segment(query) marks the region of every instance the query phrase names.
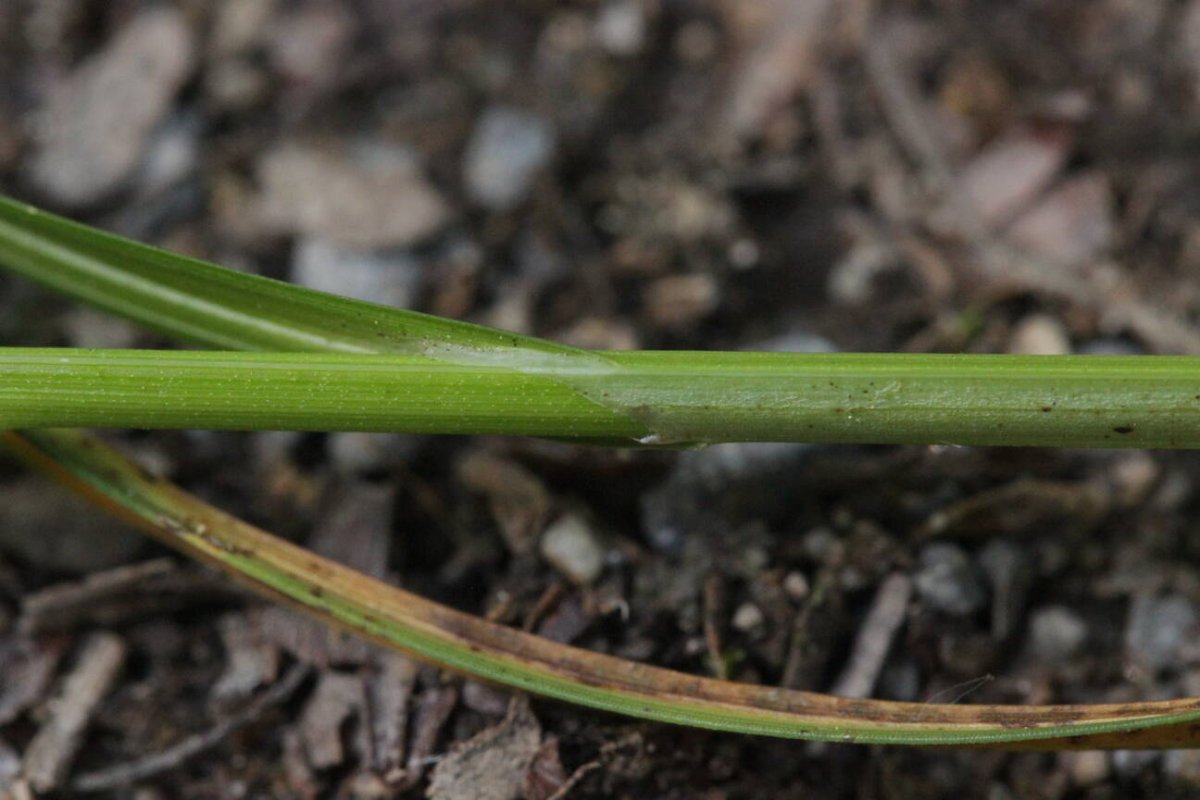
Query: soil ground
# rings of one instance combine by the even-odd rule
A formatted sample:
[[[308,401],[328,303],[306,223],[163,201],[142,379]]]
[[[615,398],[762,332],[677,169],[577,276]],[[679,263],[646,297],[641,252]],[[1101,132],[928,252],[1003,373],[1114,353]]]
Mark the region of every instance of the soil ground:
[[[75,218],[239,269],[591,347],[946,352],[1199,353],[1200,1],[600,0],[565,3],[459,0],[0,2],[0,190]],[[725,446],[685,452],[621,452],[529,441],[396,436],[113,432],[110,437],[148,466],[237,515],[431,597],[580,646],[701,674],[816,690],[938,702],[1089,702],[1200,695],[1197,459],[1188,453],[891,447]],[[324,633],[125,531],[10,465],[0,465],[0,782],[8,791],[152,798],[298,797],[1113,798],[1192,796],[1200,789],[1200,753],[1013,754],[811,745],[667,728],[509,696]],[[7,345],[168,346],[167,341],[0,275],[0,341]],[[855,655],[873,645],[887,658],[849,669]],[[53,738],[72,712],[85,724]]]

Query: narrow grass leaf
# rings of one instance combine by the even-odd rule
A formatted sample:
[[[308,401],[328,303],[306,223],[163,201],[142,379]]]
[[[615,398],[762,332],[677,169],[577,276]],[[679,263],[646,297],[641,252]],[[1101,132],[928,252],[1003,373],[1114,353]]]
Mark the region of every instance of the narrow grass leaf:
[[[1200,701],[1193,699],[1117,705],[1028,707],[908,704],[846,699],[700,678],[566,647],[465,615],[360,575],[268,535],[151,476],[95,438],[76,430],[0,434],[11,451],[113,512],[136,523],[170,545],[218,567],[261,592],[296,605],[308,613],[446,667],[534,693],[631,716],[730,731],[822,740],[1046,749],[1193,746],[1200,742]],[[540,372],[546,368],[601,372],[625,356],[588,354],[542,341],[330,297],[240,274],[136,244],[0,199],[0,264],[70,295],[193,343],[228,348],[356,353],[399,353],[437,361]],[[632,418],[648,431],[663,420]],[[659,356],[630,354],[631,364]],[[598,383],[580,393],[587,400],[589,391],[607,391]],[[694,380],[685,370],[675,381]]]
[[[1196,744],[1200,722],[1200,699],[1107,705],[1034,707],[906,703],[850,699],[704,678],[624,660],[563,645],[455,611],[356,572],[261,531],[146,473],[100,442],[78,431],[3,433],[3,442],[23,459],[147,531],[165,543],[217,567],[261,593],[278,598],[318,618],[444,667],[517,689],[605,711],[662,722],[749,734],[840,742],[1037,748],[1158,747]]]

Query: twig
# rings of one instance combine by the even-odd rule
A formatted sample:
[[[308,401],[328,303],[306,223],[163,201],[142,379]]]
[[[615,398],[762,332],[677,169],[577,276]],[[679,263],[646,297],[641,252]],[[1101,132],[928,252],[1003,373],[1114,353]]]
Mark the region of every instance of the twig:
[[[788,688],[811,688],[815,683],[815,676],[820,670],[827,655],[829,628],[842,612],[841,590],[838,584],[843,565],[844,549],[841,543],[834,543],[815,579],[812,592],[793,620],[787,655],[783,670],[781,685]]]
[[[24,755],[24,774],[31,788],[38,793],[48,792],[56,788],[64,776],[82,741],[82,735],[96,707],[108,692],[124,663],[127,648],[122,639],[114,634],[102,632],[90,635],[80,650],[76,666],[63,682],[60,694],[51,702],[49,718],[33,738]]]
[[[277,682],[249,703],[240,711],[223,720],[208,730],[190,737],[167,749],[133,761],[83,774],[73,782],[72,788],[77,791],[103,791],[125,786],[136,781],[143,780],[178,766],[190,758],[214,746],[239,728],[256,719],[267,709],[287,700],[309,674],[310,668],[304,664],[296,664]]]
[[[25,596],[22,601],[19,629],[26,636],[65,631],[83,627],[108,627],[130,619],[143,617],[148,613],[147,598],[153,598],[152,614],[165,614],[190,604],[203,603],[211,607],[225,598],[232,599],[244,594],[208,573],[180,569],[174,560],[164,557],[88,575],[83,580],[53,585]]]
[[[716,677],[723,680],[728,679],[728,670],[722,651],[721,620],[724,604],[724,585],[721,576],[717,574],[710,574],[705,581],[703,595],[703,626],[705,642],[712,669]]]

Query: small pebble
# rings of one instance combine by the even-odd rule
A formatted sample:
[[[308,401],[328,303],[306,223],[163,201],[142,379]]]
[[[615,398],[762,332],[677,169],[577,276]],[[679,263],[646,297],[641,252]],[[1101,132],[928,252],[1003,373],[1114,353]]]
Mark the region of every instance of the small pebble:
[[[86,307],[76,307],[67,312],[63,320],[71,344],[77,347],[88,348],[111,348],[116,349],[132,347],[139,337],[139,331],[135,326],[124,320]]]
[[[341,474],[362,474],[379,473],[408,460],[416,451],[417,441],[414,437],[397,434],[352,432],[340,432],[329,435],[326,446],[331,462]]]
[[[1071,353],[1071,345],[1064,326],[1056,319],[1046,314],[1032,314],[1022,319],[1014,328],[1008,348],[1010,353],[1025,355],[1064,355]]]
[[[1151,491],[1159,482],[1164,472],[1158,460],[1144,451],[1131,451],[1122,454],[1120,458],[1108,468],[1108,475],[1112,488],[1112,494],[1118,505],[1128,508],[1137,505],[1144,501]]]
[[[236,58],[215,63],[205,74],[204,79],[206,98],[216,111],[245,111],[265,99],[270,89],[269,77],[261,67],[248,59]]]
[[[809,595],[811,588],[808,580],[804,574],[798,571],[793,571],[786,574],[783,584],[784,590],[790,599],[794,601],[802,601]]]
[[[787,331],[771,338],[757,342],[744,349],[752,351],[762,351],[786,353],[830,353],[837,352],[838,347],[825,337],[800,329]]]
[[[338,72],[350,56],[349,50],[353,43],[357,25],[354,15],[338,3],[310,3],[276,16],[270,23],[266,37],[267,59],[276,72],[292,85],[322,85]]]
[[[595,35],[598,42],[604,49],[616,56],[631,56],[637,54],[644,45],[646,24],[645,13],[641,0],[611,0],[600,9],[595,22]]]
[[[466,190],[473,201],[492,211],[507,211],[517,206],[526,198],[537,174],[552,158],[555,147],[554,131],[545,120],[527,111],[505,106],[494,106],[483,112],[469,141],[464,155],[463,174]]]
[[[849,305],[866,303],[873,298],[875,290],[874,285],[877,278],[898,268],[897,254],[889,244],[867,239],[854,245],[845,256],[835,263],[828,274],[826,290],[831,302]]]
[[[1158,762],[1162,756],[1162,752],[1154,750],[1118,750],[1111,753],[1111,765],[1116,774],[1123,779],[1129,779],[1134,778]]]
[[[1088,341],[1080,345],[1076,352],[1082,355],[1141,355],[1145,353],[1144,349],[1135,343],[1127,340],[1115,338],[1102,338]]]
[[[409,308],[414,305],[421,280],[421,269],[419,263],[405,251],[364,251],[343,246],[329,240],[307,236],[296,243],[292,261],[291,277],[294,282],[308,288],[399,308]]]
[[[410,150],[369,139],[352,147],[325,147],[315,144],[284,144],[269,151],[259,163],[261,218],[278,232],[306,234],[360,250],[406,247],[424,241],[443,228],[449,220],[450,210],[438,191],[424,178]]]
[[[756,630],[761,627],[764,621],[764,616],[762,611],[755,605],[751,603],[744,603],[738,607],[732,617],[731,624],[736,630],[746,633]]]
[[[879,679],[878,690],[880,698],[906,702],[917,701],[921,686],[921,672],[918,663],[911,657],[898,655],[887,661]]]
[[[1168,750],[1163,757],[1163,772],[1173,780],[1193,786],[1200,785],[1200,751],[1192,749]]]
[[[278,0],[241,0],[235,3],[220,3],[213,7],[214,18],[211,27],[209,42],[209,53],[217,58],[247,52],[262,42],[265,35],[269,32],[272,19],[277,12]]]
[[[588,522],[580,515],[569,513],[557,519],[543,533],[540,542],[540,551],[545,560],[576,584],[585,585],[592,583],[599,577],[604,565],[604,552]]]
[[[19,754],[5,741],[0,738],[0,785],[11,787],[21,772],[21,760]]]
[[[672,275],[657,279],[646,287],[643,293],[643,301],[647,315],[653,325],[663,328],[683,327],[695,323],[716,309],[720,301],[720,291],[715,279],[708,274],[699,273],[686,275]]]
[[[1125,634],[1125,645],[1128,658],[1135,663],[1147,669],[1155,671],[1178,665],[1178,657],[1183,646],[1197,634],[1197,626],[1200,619],[1195,606],[1191,601],[1180,595],[1158,597],[1148,594],[1139,594],[1133,598]]]
[[[801,548],[805,556],[814,561],[823,562],[827,560],[838,542],[837,534],[830,528],[823,526],[818,526],[805,533],[801,540]]]
[[[200,157],[200,125],[196,116],[178,115],[159,128],[148,143],[137,178],[140,190],[148,194],[161,192],[186,178],[195,171]]]
[[[930,607],[950,615],[963,616],[974,613],[983,608],[987,601],[984,579],[963,549],[951,543],[936,543],[927,546],[920,553],[917,570],[914,576],[914,585],[919,596]]]
[[[1069,609],[1061,606],[1048,606],[1035,611],[1030,617],[1030,647],[1035,656],[1052,664],[1059,664],[1068,660],[1080,652],[1088,638],[1088,629],[1086,624],[1079,616]]]
[[[1100,783],[1109,777],[1110,770],[1108,753],[1101,751],[1078,751],[1076,752],[1065,752],[1060,755],[1060,761],[1068,774],[1073,785],[1079,787],[1086,787]]]

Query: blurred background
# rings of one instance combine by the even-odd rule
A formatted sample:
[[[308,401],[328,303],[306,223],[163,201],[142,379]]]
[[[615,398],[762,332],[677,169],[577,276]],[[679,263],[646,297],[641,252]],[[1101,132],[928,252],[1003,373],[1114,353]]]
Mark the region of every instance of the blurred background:
[[[0,0],[0,191],[142,241],[305,286],[594,347],[1020,353],[1200,353],[1200,224],[1200,2],[1156,0],[581,0],[574,2],[455,0],[112,0]],[[111,435],[144,463],[237,514],[430,597],[574,644],[693,672],[843,694],[948,702],[1093,702],[1200,694],[1200,600],[1194,456],[1148,453],[736,445],[683,453],[626,453],[540,442],[399,436],[124,432]],[[0,466],[0,784],[20,773],[26,748],[89,636],[109,636],[122,665],[89,710],[84,752],[64,766],[59,786],[216,730],[295,665],[308,665],[303,683],[190,759],[177,758],[135,782],[138,798],[261,796],[605,797],[901,797],[1078,798],[1190,796],[1200,782],[1200,753],[1013,755],[808,746],[662,728],[544,703],[514,718],[506,695],[325,634],[128,534],[11,465]],[[0,343],[159,348],[169,342],[0,274]],[[443,755],[466,741],[497,757],[486,770]],[[451,783],[459,768],[478,774],[472,789]],[[852,659],[877,644],[885,659]]]

